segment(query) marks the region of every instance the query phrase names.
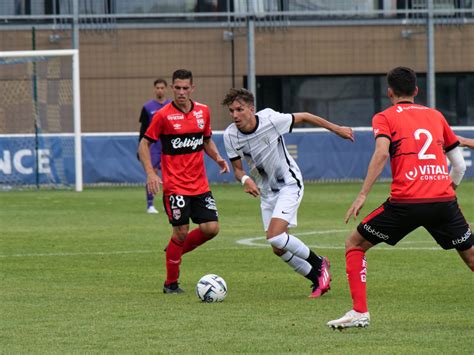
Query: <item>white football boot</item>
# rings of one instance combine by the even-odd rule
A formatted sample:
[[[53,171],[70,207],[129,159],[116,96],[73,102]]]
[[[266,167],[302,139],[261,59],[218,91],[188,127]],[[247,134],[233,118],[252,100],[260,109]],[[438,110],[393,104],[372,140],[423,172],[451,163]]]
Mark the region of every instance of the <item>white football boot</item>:
[[[327,324],[330,328],[342,330],[342,329],[355,327],[364,328],[368,328],[370,321],[370,317],[369,312],[361,313],[354,310],[351,310],[342,317],[338,319],[330,321]]]

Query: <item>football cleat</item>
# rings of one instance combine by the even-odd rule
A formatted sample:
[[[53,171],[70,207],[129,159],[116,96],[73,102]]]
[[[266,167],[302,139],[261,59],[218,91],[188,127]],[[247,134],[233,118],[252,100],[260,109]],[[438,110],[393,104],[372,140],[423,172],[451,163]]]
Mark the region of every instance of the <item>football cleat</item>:
[[[147,213],[152,214],[157,214],[159,213],[157,209],[153,206],[149,206],[147,209]]]
[[[330,321],[326,324],[329,328],[341,330],[347,328],[357,327],[362,328],[368,328],[370,321],[370,317],[369,312],[360,313],[354,310],[351,310],[342,317],[338,319]]]
[[[178,282],[175,282],[168,285],[165,284],[163,287],[163,293],[168,294],[179,294],[184,293],[184,290],[180,288]]]
[[[308,297],[313,298],[317,298],[321,296],[330,290],[331,275],[330,272],[330,264],[329,260],[325,257],[323,257],[322,264],[320,272],[320,276],[318,278],[318,286],[314,285],[312,285],[312,292],[310,296]]]

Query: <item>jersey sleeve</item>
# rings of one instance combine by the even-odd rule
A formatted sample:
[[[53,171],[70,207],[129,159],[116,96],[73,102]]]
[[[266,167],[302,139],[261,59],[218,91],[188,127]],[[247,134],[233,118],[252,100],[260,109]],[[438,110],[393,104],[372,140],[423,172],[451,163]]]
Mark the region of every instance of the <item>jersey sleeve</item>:
[[[382,114],[378,114],[373,117],[372,122],[373,133],[375,138],[376,139],[380,137],[385,137],[391,140],[391,134],[389,125],[386,117]]]
[[[143,124],[147,124],[149,123],[148,114],[145,107],[144,105],[140,113],[139,122]]]
[[[226,152],[229,159],[231,161],[240,159],[240,156],[237,151],[233,143],[228,130],[227,129],[224,133],[224,143]]]
[[[151,123],[146,131],[144,135],[144,137],[150,141],[154,142],[158,141],[163,131],[163,121],[164,123],[163,116],[159,114],[161,113],[158,111],[154,115]]]
[[[210,112],[208,108],[206,111],[207,117],[205,123],[205,125],[203,135],[204,139],[208,139],[211,138],[212,134],[211,124],[210,123],[211,121],[210,116]]]
[[[143,137],[149,125],[148,115],[146,110],[145,107],[143,107],[140,116],[139,120],[140,124],[139,139],[139,142]]]
[[[443,130],[444,146],[446,152],[450,151],[459,145],[460,143],[457,137],[449,125],[444,117],[442,117],[443,126]]]
[[[291,114],[282,113],[274,111],[272,113],[271,120],[273,124],[281,136],[282,135],[291,132],[294,124],[294,116]]]

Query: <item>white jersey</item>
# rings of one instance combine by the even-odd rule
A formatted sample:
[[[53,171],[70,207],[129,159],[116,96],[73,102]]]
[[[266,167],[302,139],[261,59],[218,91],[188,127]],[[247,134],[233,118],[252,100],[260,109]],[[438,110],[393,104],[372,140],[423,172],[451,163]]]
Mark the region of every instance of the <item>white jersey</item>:
[[[262,192],[269,191],[278,191],[285,185],[297,184],[302,189],[303,182],[300,170],[293,158],[289,154],[284,142],[282,135],[291,132],[294,124],[294,118],[292,114],[283,114],[268,108],[255,113],[257,122],[256,127],[252,132],[241,132],[233,122],[224,132],[224,141],[226,150],[228,157],[231,161],[244,158],[250,169],[250,175]]]

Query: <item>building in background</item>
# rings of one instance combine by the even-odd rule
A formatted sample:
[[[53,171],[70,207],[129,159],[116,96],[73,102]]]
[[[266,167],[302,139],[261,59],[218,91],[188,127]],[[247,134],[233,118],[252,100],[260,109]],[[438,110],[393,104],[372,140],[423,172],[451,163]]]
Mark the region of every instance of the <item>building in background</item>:
[[[425,105],[427,101],[427,0],[364,0],[360,1],[338,0],[255,0],[249,9],[247,0],[79,0],[82,121],[82,132],[132,132],[136,130],[134,118],[144,96],[148,96],[147,88],[150,78],[166,76],[179,67],[191,68],[199,88],[194,94],[195,99],[210,104],[213,130],[225,129],[229,117],[220,103],[225,92],[232,86],[242,87],[247,84],[248,64],[248,40],[247,21],[250,17],[255,23],[255,69],[258,107],[270,106],[285,112],[306,111],[315,112],[337,123],[354,126],[369,126],[372,115],[388,106],[384,75],[391,68],[402,65],[414,68],[419,75],[420,94],[417,101]],[[474,0],[433,0],[436,85],[436,107],[442,111],[452,125],[474,126]],[[0,0],[0,51],[21,50],[44,49],[71,48],[72,0]],[[0,111],[0,127],[6,127],[1,123],[13,114]]]

